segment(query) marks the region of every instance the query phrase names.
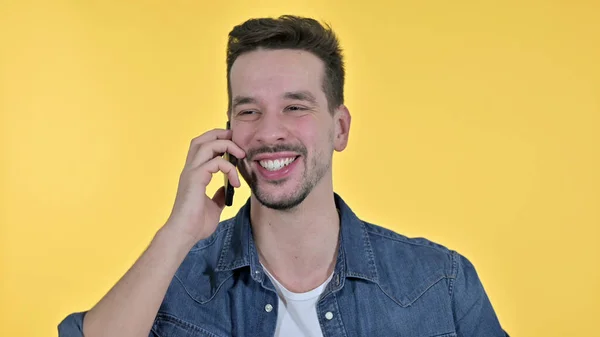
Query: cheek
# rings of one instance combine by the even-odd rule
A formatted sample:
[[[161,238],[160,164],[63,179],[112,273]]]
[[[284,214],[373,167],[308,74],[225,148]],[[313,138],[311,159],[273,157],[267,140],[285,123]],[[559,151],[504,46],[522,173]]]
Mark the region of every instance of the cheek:
[[[247,145],[248,145],[252,137],[252,132],[250,132],[248,127],[243,126],[240,126],[233,128],[232,139],[233,142],[240,147],[245,150],[247,149]]]
[[[318,120],[311,118],[300,118],[295,120],[293,125],[291,126],[291,130],[294,130],[295,135],[304,145],[309,146],[318,143],[319,139],[319,134],[321,131],[319,125]]]
[[[317,153],[327,152],[330,146],[331,148],[332,138],[332,132],[326,122],[313,120],[309,122],[299,122],[296,126],[297,136],[306,147],[311,151]]]

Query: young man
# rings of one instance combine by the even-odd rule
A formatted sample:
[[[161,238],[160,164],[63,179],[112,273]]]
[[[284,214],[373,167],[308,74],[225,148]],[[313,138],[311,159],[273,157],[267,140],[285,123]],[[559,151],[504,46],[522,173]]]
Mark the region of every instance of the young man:
[[[333,32],[312,19],[285,16],[277,19],[253,19],[235,27],[229,35],[227,62],[230,130],[211,130],[194,139],[191,144],[171,215],[143,255],[101,301],[88,312],[69,315],[58,327],[61,337],[138,336],[408,336],[415,337],[446,336],[484,337],[505,336],[473,267],[463,256],[424,239],[410,239],[380,227],[361,221],[332,189],[332,155],[346,148],[351,124],[350,113],[343,103],[344,68],[339,44]],[[251,197],[235,218],[218,223],[224,204],[223,187],[211,198],[206,195],[206,187],[215,173],[224,172],[235,187],[241,186],[236,167],[221,157],[225,151],[237,157],[239,172],[252,189]]]

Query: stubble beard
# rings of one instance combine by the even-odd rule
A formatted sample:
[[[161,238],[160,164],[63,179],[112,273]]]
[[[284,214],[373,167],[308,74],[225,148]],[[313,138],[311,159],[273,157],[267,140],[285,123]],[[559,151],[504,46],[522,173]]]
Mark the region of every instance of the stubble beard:
[[[308,160],[305,155],[297,159],[302,159],[305,169],[301,179],[299,188],[282,197],[276,198],[260,187],[256,172],[248,172],[245,168],[245,164],[239,167],[241,175],[249,186],[254,197],[264,206],[273,210],[286,211],[292,210],[303,202],[331,168],[332,160],[332,156],[329,156],[329,160],[319,166],[318,157],[325,158],[326,153],[320,153],[311,159],[308,166]],[[273,186],[283,185],[289,180],[287,179],[277,181],[263,182],[263,184],[269,184]]]

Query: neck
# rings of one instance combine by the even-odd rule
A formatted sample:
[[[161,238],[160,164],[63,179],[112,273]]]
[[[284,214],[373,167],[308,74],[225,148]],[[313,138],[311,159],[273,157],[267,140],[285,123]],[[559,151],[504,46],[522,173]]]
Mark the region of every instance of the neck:
[[[289,290],[295,292],[304,292],[315,288],[324,282],[333,271],[337,257],[340,220],[336,209],[332,185],[330,182],[329,186],[316,186],[301,204],[290,210],[280,211],[267,208],[262,205],[252,195],[251,202],[251,220],[254,238],[261,262],[273,276]]]

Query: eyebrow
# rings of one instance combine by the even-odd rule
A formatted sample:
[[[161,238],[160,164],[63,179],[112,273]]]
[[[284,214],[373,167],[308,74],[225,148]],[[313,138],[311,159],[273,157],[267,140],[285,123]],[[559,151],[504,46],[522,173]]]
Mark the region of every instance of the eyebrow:
[[[317,104],[316,98],[311,92],[307,91],[295,91],[293,92],[286,92],[282,95],[284,99],[292,100],[305,101],[315,105]],[[255,104],[258,102],[255,98],[247,96],[236,96],[233,100],[232,108],[235,109],[237,106],[247,104]]]
[[[286,99],[305,101],[315,105],[317,104],[315,96],[310,92],[308,91],[297,91],[295,92],[288,92],[284,93],[283,97]]]
[[[237,106],[245,104],[249,104],[256,103],[256,101],[254,98],[245,96],[236,96],[233,100],[233,105],[232,107],[234,110]]]

